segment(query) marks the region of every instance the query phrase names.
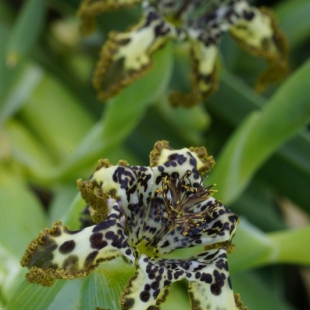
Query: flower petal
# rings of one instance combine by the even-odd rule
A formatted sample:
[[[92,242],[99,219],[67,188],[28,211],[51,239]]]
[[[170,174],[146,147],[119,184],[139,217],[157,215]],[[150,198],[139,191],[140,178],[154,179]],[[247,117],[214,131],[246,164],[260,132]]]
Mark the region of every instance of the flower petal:
[[[202,253],[198,255],[198,262],[206,265],[194,273],[189,280],[189,293],[192,309],[197,310],[208,309],[212,309],[235,310],[239,309],[236,305],[229,273],[227,261],[226,250],[222,248],[222,249]],[[197,270],[197,267],[194,267],[193,270]]]
[[[144,16],[141,21],[127,32],[120,33],[118,32],[111,32],[107,41],[101,51],[100,57],[94,74],[93,83],[98,92],[99,99],[103,101],[113,96],[126,86],[130,84],[143,75],[151,66],[151,54],[168,41],[173,34],[174,28],[163,20],[154,7],[145,5]]]
[[[218,52],[217,45],[221,37],[223,32],[227,31],[233,22],[230,15],[231,8],[231,4],[227,4],[223,3],[218,7],[213,4],[208,3],[209,9],[205,8],[207,12],[191,20],[184,27],[191,45],[192,70],[191,79],[192,90],[190,94],[183,94],[179,92],[173,93],[170,97],[170,101],[173,106],[181,105],[187,107],[193,106],[210,96],[213,92],[217,90],[216,61]]]
[[[216,44],[207,44],[199,40],[191,40],[191,55],[193,67],[190,79],[191,79],[191,86],[192,88],[190,93],[185,93],[176,91],[169,96],[169,100],[172,106],[183,106],[188,108],[194,106],[198,104],[217,90],[218,84],[216,73],[216,63],[217,53],[218,53]]]
[[[171,283],[186,278],[189,282],[189,292],[193,309],[218,309],[233,310],[237,309],[234,299],[228,268],[225,248],[211,250],[203,253],[195,257],[183,260],[149,259],[144,254],[139,260],[139,268],[135,276],[125,289],[121,299],[121,304],[123,309],[141,310],[144,309],[156,309],[165,298],[168,293],[168,288]]]
[[[173,150],[169,145],[169,141],[159,141],[155,143],[155,144],[153,149],[150,154],[150,167],[166,165],[167,167],[180,165],[186,163],[187,167],[183,170],[185,171],[189,170],[193,172],[193,170],[198,171],[201,175],[211,170],[215,164],[214,160],[212,156],[208,156],[207,151],[204,147],[196,147],[184,148],[180,150]]]
[[[21,265],[30,269],[27,279],[31,282],[38,283],[44,285],[52,285],[55,279],[82,277],[88,275],[90,271],[97,267],[100,262],[113,259],[118,256],[122,256],[128,260],[133,265],[135,260],[134,254],[128,243],[122,227],[120,224],[120,211],[116,202],[111,212],[104,221],[96,225],[77,231],[71,231],[66,228],[61,226],[61,222],[54,223],[53,228],[43,230],[37,239],[33,240],[28,247],[21,261]]]
[[[81,3],[77,13],[81,20],[80,29],[82,35],[88,35],[92,33],[95,29],[95,17],[101,13],[105,11],[115,10],[116,9],[129,7],[137,3],[141,2],[141,0],[85,0],[81,2]]]
[[[235,14],[240,17],[230,29],[232,35],[247,51],[256,56],[260,56],[266,59],[270,68],[262,74],[258,81],[257,90],[262,91],[266,88],[266,85],[277,81],[287,74],[287,45],[285,37],[278,27],[276,23],[275,17],[271,11],[266,8],[259,9],[252,7],[245,1],[238,1],[235,6]]]
[[[162,141],[155,144],[154,150],[151,153],[151,167],[137,166],[110,166],[104,161],[102,167],[98,169],[88,181],[79,181],[78,186],[82,193],[83,198],[92,206],[96,204],[106,203],[106,197],[113,197],[120,200],[126,216],[126,224],[128,228],[128,233],[129,243],[134,246],[138,245],[142,240],[148,242],[156,237],[157,239],[167,232],[166,219],[159,214],[158,211],[163,203],[162,199],[158,200],[158,192],[162,187],[162,180],[167,176],[183,177],[189,171],[192,173],[187,177],[192,186],[198,186],[202,181],[200,174],[210,170],[214,163],[213,157],[207,155],[205,148],[186,148],[179,150],[171,150],[167,141]],[[100,201],[100,196],[105,198]]]

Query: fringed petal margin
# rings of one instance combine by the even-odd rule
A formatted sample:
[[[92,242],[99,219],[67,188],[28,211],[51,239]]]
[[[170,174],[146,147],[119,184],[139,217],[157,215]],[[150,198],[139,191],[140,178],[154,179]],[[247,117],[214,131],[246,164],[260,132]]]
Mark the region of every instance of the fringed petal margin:
[[[126,8],[131,6],[142,1],[143,0],[86,0],[82,1],[78,10],[77,14],[81,21],[80,24],[80,33],[84,36],[91,34],[95,29],[95,17],[101,13],[107,11],[115,10],[121,8]]]
[[[198,104],[207,98],[213,93],[217,90],[218,86],[216,71],[217,45],[213,44],[208,45],[201,41],[191,39],[191,46],[192,72],[190,77],[191,87],[191,93],[173,92],[169,97],[170,102],[173,107],[182,106],[188,108],[192,107]]]
[[[208,155],[206,148],[202,147],[190,147],[189,149],[185,148],[181,150],[173,150],[169,145],[169,141],[159,141],[155,143],[154,147],[150,154],[150,167],[160,166],[173,161],[180,160],[177,155],[183,155],[184,158],[189,157],[189,159],[192,157],[195,160],[190,160],[189,161],[189,166],[183,171],[190,170],[194,170],[192,169],[198,170],[200,174],[208,173],[213,167],[215,163],[214,158]]]
[[[154,8],[150,6],[146,6],[144,16],[141,21],[127,32],[120,33],[116,32],[111,32],[107,41],[101,51],[100,56],[93,78],[93,84],[98,93],[98,99],[104,101],[120,92],[126,86],[132,83],[147,72],[152,66],[151,55],[171,38],[174,29],[167,23],[161,17]]]
[[[274,14],[268,9],[263,7],[259,9],[255,8],[243,3],[242,7],[240,3],[240,9],[237,8],[240,18],[230,29],[231,35],[251,54],[265,58],[268,63],[269,67],[266,71],[262,73],[258,79],[256,86],[256,90],[259,92],[263,92],[270,83],[277,82],[287,75],[288,71],[287,59],[288,47],[285,36],[278,28]]]
[[[133,265],[135,260],[134,252],[129,245],[120,222],[120,211],[116,202],[106,220],[96,225],[77,231],[71,231],[66,227],[62,227],[60,222],[56,222],[51,229],[46,229],[41,232],[38,237],[30,243],[21,261],[21,265],[30,269],[26,277],[29,282],[40,284],[44,286],[49,286],[53,284],[55,279],[70,279],[87,276],[90,272],[98,266],[100,262],[113,259],[119,256],[123,257]]]
[[[237,310],[228,269],[226,253],[226,248],[206,251],[195,257],[183,260],[150,259],[143,255],[139,261],[139,268],[136,274],[124,291],[121,298],[122,310],[158,309],[159,305],[163,302],[168,294],[168,289],[171,283],[184,279],[187,279],[189,283],[189,293],[193,310],[211,309]]]
[[[240,294],[236,293],[234,294],[235,300],[235,302],[238,310],[248,310],[250,309],[246,306],[244,306],[243,302],[242,302]]]

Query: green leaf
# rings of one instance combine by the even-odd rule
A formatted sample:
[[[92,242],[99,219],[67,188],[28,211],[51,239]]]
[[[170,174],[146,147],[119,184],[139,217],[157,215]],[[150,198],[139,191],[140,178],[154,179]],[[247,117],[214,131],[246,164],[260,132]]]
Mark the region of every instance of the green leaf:
[[[275,264],[280,263],[299,264],[307,266],[310,266],[310,249],[305,243],[310,237],[310,226],[298,229],[287,230],[266,234],[242,218],[238,227],[236,235],[232,242],[236,245],[236,250],[229,257],[229,262],[230,270],[233,272],[248,270],[255,267],[263,266],[267,264]]]
[[[245,219],[241,217],[241,222],[238,226],[236,234],[232,242],[236,245],[236,250],[228,256],[229,262],[229,267],[231,272],[236,272],[242,270],[247,270],[267,263],[267,258],[272,250],[274,245],[274,243],[269,239],[267,234],[264,233]]]
[[[241,299],[244,303],[244,305],[249,307],[250,310],[273,310],[277,309],[286,310],[294,310],[294,308],[292,307],[279,296],[274,295],[274,290],[270,287],[270,283],[266,283],[255,274],[250,272],[246,273],[240,273],[232,275],[232,281],[234,292],[237,292],[241,294]]]
[[[177,309],[180,310],[189,310],[190,308],[189,298],[187,290],[188,283],[183,284],[185,283],[176,282],[169,287],[169,293],[166,300],[162,304],[160,309],[165,310]]]
[[[85,279],[63,280],[56,280],[52,287],[44,287],[40,285],[27,282],[25,278],[25,273],[26,269],[24,269],[22,273],[19,274],[18,281],[15,285],[15,289],[11,292],[8,304],[5,309],[10,310],[20,309],[27,310],[59,310],[57,309],[75,310],[79,309],[79,298],[78,298],[82,283]]]
[[[300,132],[281,147],[264,165],[258,173],[258,177],[276,189],[276,191],[288,197],[306,210],[309,210],[308,195],[308,189],[307,185],[310,181],[310,168],[309,164],[310,140],[308,133]],[[246,85],[224,70],[221,75],[221,82],[219,91],[210,98],[207,107],[211,114],[212,120],[215,124],[208,133],[206,145],[208,149],[212,148],[212,138],[218,146],[227,136],[231,132],[231,128],[237,127],[244,119],[248,114],[266,104],[267,100],[257,94]],[[287,176],[286,178],[278,178],[278,171]],[[221,138],[226,127],[225,137]],[[290,181],[294,178],[294,182]]]
[[[22,109],[21,114],[25,123],[33,130],[50,152],[57,158],[61,159],[70,155],[76,147],[85,133],[91,128],[93,122],[89,114],[81,105],[78,99],[72,94],[56,79],[49,75],[45,75],[32,94],[27,105]]]
[[[2,102],[0,106],[0,128],[6,119],[12,115],[21,108],[22,105],[26,103],[29,96],[40,80],[42,75],[42,71],[37,67],[32,65],[28,65],[23,67],[21,71],[10,84],[10,88],[6,95],[1,100]]]
[[[80,304],[82,309],[96,309],[96,307],[113,310],[120,310],[119,302],[122,292],[129,280],[134,274],[135,268],[131,266],[120,258],[118,258],[111,261],[101,263],[98,268],[87,277],[83,282],[80,294]]]
[[[211,181],[218,184],[217,188],[221,197],[225,203],[230,203],[238,197],[251,179],[253,175],[257,170],[266,160],[270,156],[287,140],[299,131],[306,124],[310,117],[310,105],[308,97],[308,78],[310,74],[310,60],[305,65],[286,81],[264,107],[261,111],[256,111],[250,114],[240,126],[230,139],[223,150],[216,166],[211,175]]]
[[[222,70],[221,75],[219,89],[208,101],[207,107],[211,112],[216,114],[228,123],[229,125],[236,126],[250,113],[263,106],[265,102],[264,98],[260,96],[251,89],[245,84],[227,71]]]
[[[29,130],[18,121],[11,120],[6,123],[4,130],[2,132],[2,136],[0,139],[0,156],[4,158],[10,158],[21,165],[29,178],[36,181],[41,180],[46,178],[46,174],[53,166],[54,162],[49,153],[42,145],[39,140],[30,133]]]
[[[283,230],[287,228],[285,224],[283,219],[279,215],[278,207],[275,202],[274,195],[273,191],[263,182],[259,182],[255,179],[251,183],[249,187],[234,203],[229,206],[234,212],[240,216],[245,217],[253,224],[259,228],[266,232],[271,232],[279,230]]]
[[[21,268],[20,264],[18,259],[0,243],[0,309],[1,307],[1,303],[4,304],[6,303],[8,299],[15,281],[18,275]]]
[[[71,177],[76,174],[76,171],[93,163],[100,158],[113,147],[121,143],[126,136],[128,136],[133,129],[141,119],[149,105],[161,95],[166,88],[170,77],[172,64],[171,51],[171,45],[167,44],[164,48],[157,52],[154,56],[153,63],[153,67],[149,73],[144,77],[140,79],[125,89],[118,95],[106,103],[107,106],[102,118],[90,131],[73,154],[68,159],[63,165],[59,167],[58,173],[67,177]]]
[[[64,213],[61,219],[64,223],[66,225],[72,230],[77,229],[81,228],[80,227],[79,215],[85,207],[86,205],[85,201],[81,197],[80,193],[77,193],[74,199],[70,205],[67,209],[67,212]]]
[[[209,116],[206,112],[201,105],[195,106],[189,109],[182,107],[175,108],[171,106],[169,102],[167,96],[159,100],[156,106],[159,112],[159,116],[172,127],[177,136],[180,136],[187,140],[189,143],[197,145],[202,144],[202,133],[207,130],[211,122],[211,120]],[[155,133],[159,128],[154,128]]]
[[[6,247],[10,252],[20,259],[29,242],[38,235],[38,233],[42,228],[46,227],[47,221],[41,205],[35,196],[17,174],[10,170],[2,164],[0,171],[0,203],[1,207],[0,228],[0,238],[2,245]]]
[[[277,251],[274,251],[274,255],[270,256],[270,260],[279,263],[292,263],[297,264],[306,265],[310,266],[310,248],[307,243],[307,240],[310,240],[310,225],[302,228],[278,232],[268,234],[268,236],[272,242],[277,245]]]
[[[74,203],[77,192],[76,185],[75,183],[69,184],[57,184],[53,189],[53,199],[50,204],[49,207],[49,213],[50,223],[60,219],[62,217],[70,210],[70,206]],[[79,210],[75,210],[75,217],[78,218],[79,212]]]
[[[23,58],[37,40],[40,34],[43,29],[43,24],[45,16],[46,4],[46,0],[28,0],[24,5],[18,16],[17,20],[14,25],[10,39],[7,46],[7,51],[6,60],[9,65],[14,66]]]
[[[277,190],[278,193],[287,197],[309,213],[310,211],[309,196],[310,170],[309,154],[310,154],[310,135],[306,132],[296,136],[287,143],[272,157],[267,162],[258,173],[258,177],[262,178],[267,183]],[[279,171],[281,171],[281,175],[285,175],[285,178],[279,176]]]
[[[309,17],[310,11],[310,2],[307,0],[297,0],[293,1],[287,0],[287,1],[280,3],[275,9],[281,30],[283,31],[288,39],[290,47],[293,49],[295,48],[304,41],[310,38],[309,30],[310,28],[310,21]]]
[[[82,309],[79,305],[79,300],[78,296],[80,292],[82,284],[84,280],[85,279],[76,279],[72,280],[62,281],[65,283],[64,284],[58,293],[50,304],[46,304],[49,306],[46,308],[37,308],[38,309],[55,310],[64,309],[69,310],[73,310]],[[31,310],[36,308],[29,308],[32,309]]]
[[[0,129],[6,120],[20,109],[20,108],[26,101],[32,91],[40,79],[42,74],[41,69],[32,63],[26,63],[22,62],[13,68],[8,67],[5,61],[5,49],[9,36],[9,30],[0,23]]]

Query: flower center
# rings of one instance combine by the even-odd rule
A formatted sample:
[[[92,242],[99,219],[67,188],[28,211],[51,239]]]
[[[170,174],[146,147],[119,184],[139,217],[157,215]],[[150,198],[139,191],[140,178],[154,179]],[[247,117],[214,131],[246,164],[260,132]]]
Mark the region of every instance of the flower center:
[[[182,178],[165,177],[163,180],[163,188],[156,192],[161,195],[165,204],[166,210],[158,210],[158,214],[162,213],[164,217],[168,219],[171,225],[170,232],[180,227],[184,236],[197,234],[205,231],[208,227],[207,220],[209,215],[212,210],[208,209],[206,205],[202,203],[207,200],[214,191],[210,190],[211,186],[205,188],[201,185],[192,188],[189,178],[192,172],[189,169]]]

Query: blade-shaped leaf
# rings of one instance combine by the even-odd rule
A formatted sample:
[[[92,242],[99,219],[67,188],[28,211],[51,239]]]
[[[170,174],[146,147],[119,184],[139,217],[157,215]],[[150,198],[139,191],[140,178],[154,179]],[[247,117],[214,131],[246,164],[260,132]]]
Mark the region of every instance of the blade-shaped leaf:
[[[211,182],[217,183],[219,192],[224,202],[229,203],[238,197],[251,179],[253,175],[257,170],[266,160],[272,154],[287,140],[300,130],[306,124],[310,117],[310,104],[308,96],[308,78],[310,74],[310,61],[309,61],[281,86],[277,92],[264,107],[261,111],[256,111],[250,114],[244,121],[230,139],[223,150],[216,166],[211,175]]]
[[[17,258],[21,257],[29,242],[35,237],[41,229],[47,226],[46,216],[41,205],[35,196],[17,174],[15,174],[1,165],[0,172],[0,203],[1,207],[0,228],[0,238],[1,242],[11,253],[16,255]]]
[[[241,219],[241,223],[239,224],[236,236],[233,241],[236,245],[236,250],[229,257],[230,270],[233,272],[245,270],[269,264],[285,263],[294,264],[301,264],[306,266],[310,266],[310,251],[309,247],[305,245],[310,236],[310,226],[298,229],[287,230],[266,234],[248,222],[244,219]]]
[[[310,19],[308,18],[310,13],[310,2],[307,0],[298,0],[292,1],[288,0],[281,3],[275,8],[276,13],[279,20],[280,26],[283,31],[288,39],[290,46],[294,49],[305,40],[309,39],[310,37],[309,31],[310,27]]]
[[[61,291],[68,282],[62,281],[56,281],[52,287],[42,287],[44,286],[30,284],[24,279],[21,283],[17,288],[13,296],[7,306],[7,310],[14,310],[18,309],[31,310],[35,310],[50,309],[49,307],[53,305],[53,303],[57,296]],[[73,280],[74,281],[81,281],[81,279]],[[61,305],[62,309],[65,305]],[[65,309],[70,309],[69,307]]]
[[[149,105],[157,98],[159,97],[166,88],[171,74],[172,60],[171,46],[168,44],[154,55],[153,63],[153,67],[148,74],[125,89],[118,95],[107,102],[107,106],[102,118],[89,132],[76,150],[63,165],[59,167],[58,173],[66,177],[74,175],[77,170],[94,163],[97,159],[101,157],[114,146],[120,143],[133,129],[141,119]]]
[[[286,310],[293,310],[295,309],[279,296],[276,296],[273,291],[268,285],[268,283],[266,283],[255,274],[250,272],[244,273],[232,274],[232,282],[234,291],[241,294],[241,298],[245,305],[249,307],[249,309],[254,310],[273,310],[277,309]]]
[[[46,5],[46,0],[29,0],[25,2],[25,3],[14,25],[10,39],[7,46],[7,56],[6,54],[7,63],[11,65],[15,65],[30,49],[36,41],[40,34],[43,29],[43,24],[45,15]]]
[[[122,292],[128,281],[134,274],[135,268],[131,266],[120,258],[108,262],[104,262],[89,276],[84,280],[80,294],[80,304],[82,309],[96,309],[96,307],[113,310],[120,310],[119,300]]]

